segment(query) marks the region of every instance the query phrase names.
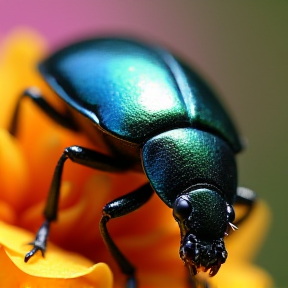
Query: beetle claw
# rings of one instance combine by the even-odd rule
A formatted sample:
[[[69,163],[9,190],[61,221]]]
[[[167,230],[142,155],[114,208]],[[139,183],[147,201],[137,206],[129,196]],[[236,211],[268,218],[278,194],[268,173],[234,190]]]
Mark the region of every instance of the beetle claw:
[[[27,253],[26,254],[24,258],[24,262],[27,263],[32,256],[35,255],[35,254],[37,251],[41,251],[42,257],[46,256],[45,255],[45,249],[41,248],[43,247],[35,246],[35,244],[33,243],[29,243],[29,245],[34,245],[34,247]]]
[[[221,266],[221,264],[217,265],[215,265],[210,268],[209,275],[211,277],[215,276],[218,272]]]
[[[46,250],[46,245],[49,232],[50,224],[50,223],[47,219],[42,225],[38,231],[36,235],[35,240],[32,242],[28,243],[28,245],[32,245],[34,247],[25,255],[24,260],[24,262],[28,262],[31,257],[38,251],[42,251],[41,252],[43,258]]]
[[[187,264],[186,264],[189,270],[190,275],[193,276],[197,275],[198,273],[196,266],[193,264],[189,264],[191,263]]]

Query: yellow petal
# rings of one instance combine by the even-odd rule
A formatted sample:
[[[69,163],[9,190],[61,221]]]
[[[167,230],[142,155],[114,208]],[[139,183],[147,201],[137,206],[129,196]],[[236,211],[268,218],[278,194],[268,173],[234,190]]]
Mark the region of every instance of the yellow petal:
[[[0,247],[1,252],[0,286],[3,287],[13,287],[16,281],[21,285],[18,287],[40,287],[36,285],[43,287],[100,287],[107,288],[112,287],[112,273],[106,264],[100,263],[94,265],[91,261],[77,254],[66,252],[49,243],[49,252],[47,252],[45,258],[42,258],[39,252],[27,263],[24,263],[23,258],[25,254],[28,250],[30,246],[24,245],[33,239],[33,235],[21,229],[0,222]]]
[[[251,262],[261,245],[261,243],[265,238],[270,222],[271,217],[269,208],[265,202],[261,200],[258,200],[254,208],[248,218],[239,226],[239,230],[233,232],[227,237],[226,246],[228,253],[228,258],[225,264],[222,265],[218,273],[215,277],[209,279],[209,283],[214,284],[217,288],[217,283],[220,288],[240,288],[244,287],[265,288],[273,287],[273,281],[269,274],[252,263]]]
[[[237,288],[249,287],[258,288],[268,288],[273,287],[273,283],[272,279],[267,272],[248,262],[238,261],[240,262],[226,260],[228,262],[221,266],[221,269],[215,277],[209,279],[209,283],[214,287],[225,288],[232,288],[230,287]]]
[[[258,199],[251,213],[247,219],[243,222],[237,231],[231,232],[231,235],[228,236],[226,240],[226,246],[229,253],[229,257],[236,260],[236,261],[243,260],[249,261],[253,259],[255,255],[261,246],[261,244],[266,237],[267,232],[270,225],[271,214],[268,205],[262,200]]]

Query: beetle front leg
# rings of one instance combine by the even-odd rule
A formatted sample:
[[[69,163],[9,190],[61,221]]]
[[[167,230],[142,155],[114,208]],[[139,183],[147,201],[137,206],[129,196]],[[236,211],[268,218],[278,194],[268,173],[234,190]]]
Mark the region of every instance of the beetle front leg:
[[[211,288],[209,284],[208,285],[207,281],[203,280],[198,280],[198,279],[196,280],[195,276],[191,276],[189,272],[188,281],[189,288]]]
[[[248,217],[252,211],[257,198],[255,192],[247,188],[242,187],[238,187],[236,197],[235,204],[238,204],[243,205],[247,207],[247,211],[246,212],[241,218],[237,219],[238,220],[234,222],[235,225],[239,225],[248,218]]]
[[[27,262],[37,251],[41,251],[43,258],[45,253],[46,249],[47,240],[49,235],[50,223],[56,220],[57,218],[58,204],[59,200],[60,190],[61,179],[63,168],[65,162],[68,158],[66,151],[66,149],[59,160],[55,169],[53,179],[50,188],[44,212],[45,221],[40,228],[37,233],[34,241],[29,244],[34,246],[25,256],[24,261]]]
[[[76,163],[96,169],[110,172],[114,171],[115,172],[125,170],[125,168],[122,163],[108,156],[102,154],[93,150],[78,146],[72,146],[65,149],[56,166],[52,180],[44,212],[45,221],[40,228],[37,233],[35,239],[31,244],[34,247],[25,255],[24,261],[27,262],[37,251],[41,251],[42,255],[44,256],[46,248],[46,245],[49,234],[50,222],[57,220],[58,205],[60,193],[61,178],[65,161],[69,158],[71,160]]]
[[[112,255],[123,273],[128,276],[126,284],[126,288],[136,288],[137,285],[135,277],[135,268],[129,261],[122,253],[116,245],[113,240],[109,233],[106,225],[109,220],[115,218],[123,216],[136,210],[143,205],[149,200],[153,193],[153,189],[151,188],[150,184],[147,184],[132,192],[106,204],[103,209],[103,214],[99,226],[101,234],[106,245]]]
[[[50,228],[50,221],[44,221],[44,222],[38,231],[34,241],[30,243],[29,244],[29,245],[33,245],[33,249],[26,254],[24,260],[24,262],[28,262],[28,261],[37,251],[41,251],[42,255],[43,258],[46,250],[46,248],[47,240]]]

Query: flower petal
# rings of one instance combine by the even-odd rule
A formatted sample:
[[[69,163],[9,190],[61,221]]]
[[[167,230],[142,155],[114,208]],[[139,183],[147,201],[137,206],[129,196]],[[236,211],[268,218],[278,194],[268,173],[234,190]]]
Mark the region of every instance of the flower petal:
[[[252,264],[251,262],[264,239],[269,226],[271,216],[270,211],[267,205],[264,201],[258,199],[253,210],[247,219],[239,226],[239,230],[232,233],[227,238],[226,243],[226,247],[229,254],[227,261],[221,268],[217,275],[209,280],[209,282],[217,287],[217,284],[221,283],[221,288],[240,288],[244,287],[265,288],[273,287],[273,281],[269,274],[265,271]]]
[[[9,281],[18,281],[24,287],[39,287],[39,282],[42,287],[65,287],[80,287],[112,287],[112,273],[106,264],[102,263],[94,264],[85,258],[74,253],[68,253],[49,243],[49,251],[43,259],[40,255],[30,259],[29,263],[24,263],[23,257],[27,251],[27,246],[19,243],[26,243],[32,239],[33,235],[21,229],[0,222],[0,226],[1,268],[0,277],[1,287],[13,287]],[[9,284],[11,286],[5,286],[5,283]]]
[[[35,68],[38,61],[45,53],[46,49],[46,45],[44,40],[41,36],[29,29],[20,28],[16,30],[8,35],[1,43],[0,65],[0,77],[1,81],[0,92],[4,97],[1,98],[0,126],[7,127],[14,108],[13,104],[22,91],[31,85],[36,85],[39,81],[35,84],[35,75],[37,71]]]
[[[25,192],[27,192],[28,178],[28,171],[24,156],[18,141],[13,137],[5,130],[0,128],[0,178],[1,188],[0,201],[5,201],[9,205],[15,209],[16,211],[23,207],[23,205],[27,196]]]
[[[251,213],[247,219],[243,222],[237,231],[231,232],[231,235],[228,236],[226,240],[226,246],[231,256],[229,257],[236,260],[235,261],[243,260],[248,261],[252,260],[261,246],[261,244],[265,238],[269,228],[271,220],[271,213],[267,204],[261,199],[257,199],[257,201]]]

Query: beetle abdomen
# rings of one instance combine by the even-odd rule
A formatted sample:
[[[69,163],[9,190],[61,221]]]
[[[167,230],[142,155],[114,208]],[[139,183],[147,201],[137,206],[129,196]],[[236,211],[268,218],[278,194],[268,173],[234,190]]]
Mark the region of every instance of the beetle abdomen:
[[[85,41],[60,50],[41,64],[40,69],[44,77],[60,97],[64,99],[69,105],[118,139],[141,145],[151,137],[165,131],[181,127],[197,127],[205,131],[209,131],[226,140],[235,152],[239,151],[241,147],[236,131],[228,116],[214,95],[195,73],[182,65],[168,52],[133,41],[122,39],[104,38]]]

